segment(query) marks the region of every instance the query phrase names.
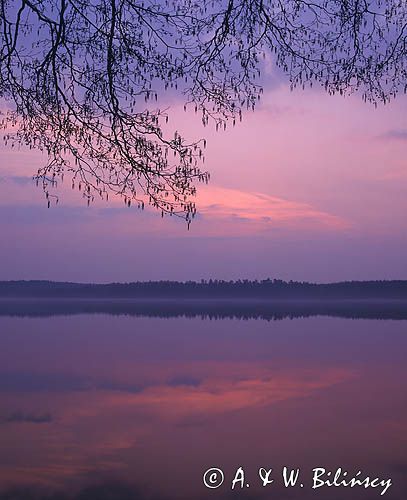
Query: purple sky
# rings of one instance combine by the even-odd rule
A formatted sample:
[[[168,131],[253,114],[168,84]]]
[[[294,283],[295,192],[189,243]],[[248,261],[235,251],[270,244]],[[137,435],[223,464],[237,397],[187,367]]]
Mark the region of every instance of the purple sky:
[[[58,190],[60,204],[47,210],[42,193],[29,178],[45,160],[40,154],[25,150],[0,149],[0,279],[43,279],[96,282],[171,279],[179,280],[209,278],[229,279],[274,277],[293,280],[331,281],[349,279],[407,279],[407,153],[407,98],[403,95],[389,105],[376,108],[357,97],[331,97],[319,90],[290,91],[282,83],[265,93],[262,103],[255,112],[245,113],[243,123],[222,132],[202,128],[193,112],[184,112],[176,101],[171,104],[170,125],[192,140],[205,136],[208,142],[205,165],[211,173],[211,185],[199,188],[197,200],[199,216],[188,232],[184,221],[161,217],[152,210],[125,209],[121,201],[99,202],[88,208],[78,193],[71,191],[69,183]]]

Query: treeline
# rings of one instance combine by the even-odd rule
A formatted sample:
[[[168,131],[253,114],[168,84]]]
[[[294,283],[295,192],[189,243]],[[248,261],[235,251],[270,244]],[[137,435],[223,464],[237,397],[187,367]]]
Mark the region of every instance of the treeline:
[[[277,279],[225,281],[224,280],[208,280],[179,282],[175,281],[158,281],[123,283],[96,284],[43,281],[6,281],[0,282],[0,297],[7,298],[31,297],[42,298],[106,298],[171,299],[256,299],[301,300],[344,299],[348,300],[359,299],[378,299],[382,300],[407,299],[407,280],[379,281],[350,281],[322,284],[292,281],[285,281]]]

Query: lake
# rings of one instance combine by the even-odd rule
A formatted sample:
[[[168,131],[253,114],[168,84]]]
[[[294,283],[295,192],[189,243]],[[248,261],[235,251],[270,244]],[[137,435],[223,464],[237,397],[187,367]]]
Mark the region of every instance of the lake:
[[[257,498],[343,500],[383,498],[399,500],[407,499],[407,322],[390,313],[372,318],[354,311],[349,314],[322,313],[236,316],[229,314],[186,314],[165,312],[134,313],[103,306],[91,311],[78,307],[36,306],[35,302],[23,308],[2,302],[0,322],[0,499],[25,500],[73,498],[82,500],[163,499],[207,499]],[[315,469],[325,468],[324,480],[331,480],[340,467],[341,478],[378,479],[370,485],[313,486]],[[204,473],[211,468],[222,469],[223,483],[215,489],[204,485]],[[296,485],[284,487],[283,467],[300,471]],[[216,478],[213,471],[205,476],[208,486],[217,486]],[[381,494],[389,477],[392,484]],[[274,479],[264,486],[262,478]]]

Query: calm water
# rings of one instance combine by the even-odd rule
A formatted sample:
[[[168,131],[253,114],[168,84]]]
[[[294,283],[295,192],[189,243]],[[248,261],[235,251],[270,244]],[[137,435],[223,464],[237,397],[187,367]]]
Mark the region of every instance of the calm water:
[[[275,321],[170,317],[166,318],[100,314],[69,314],[46,317],[0,316],[0,499],[67,498],[111,500],[199,498],[357,499],[385,498],[399,500],[407,499],[407,321],[397,320],[347,319],[328,317],[310,317]],[[380,488],[325,487],[312,490],[312,468],[321,467],[334,471],[341,466],[352,477],[356,472],[394,481],[383,497]],[[209,490],[203,484],[202,475],[210,467],[222,468],[226,479],[220,488]],[[282,488],[281,467],[300,468],[303,487]],[[274,483],[262,488],[258,468],[273,469]],[[239,481],[232,492],[231,483],[238,467],[244,467],[246,488]]]

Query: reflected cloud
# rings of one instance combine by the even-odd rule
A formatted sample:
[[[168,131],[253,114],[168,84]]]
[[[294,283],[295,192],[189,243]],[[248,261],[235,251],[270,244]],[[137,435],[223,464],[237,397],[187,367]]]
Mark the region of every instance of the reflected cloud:
[[[249,378],[241,380],[232,380],[207,379],[197,386],[187,385],[172,387],[168,385],[148,388],[136,396],[128,400],[128,404],[142,407],[144,411],[159,415],[163,418],[176,418],[203,413],[208,416],[215,414],[268,405],[289,399],[305,397],[314,392],[344,381],[352,377],[351,373],[331,370],[321,373],[310,374],[305,378],[298,374],[291,375],[270,375],[260,378]]]
[[[7,457],[7,467],[0,468],[0,480],[12,481],[22,477],[46,485],[51,479],[57,485],[68,478],[97,471],[119,471],[124,468],[130,454],[138,453],[153,435],[166,435],[169,429],[182,433],[192,431],[198,425],[205,434],[211,429],[214,419],[228,419],[227,415],[243,412],[252,412],[286,401],[309,396],[352,378],[354,374],[348,370],[331,369],[303,370],[292,372],[274,370],[258,363],[207,363],[181,370],[182,366],[179,362],[156,367],[158,378],[155,383],[151,383],[138,393],[106,389],[109,384],[113,389],[120,385],[117,381],[95,383],[96,388],[53,393],[52,398],[45,392],[27,392],[24,398],[25,404],[36,408],[31,412],[11,413],[7,434],[2,432],[2,453]],[[7,393],[2,395],[2,406],[15,405],[19,398],[17,394]],[[13,451],[20,440],[24,441],[24,456],[13,457]],[[39,432],[32,432],[32,426],[23,424],[47,422],[47,426],[36,426]],[[158,449],[155,453],[162,454],[168,445],[157,443]],[[52,414],[38,411],[42,407],[52,407]]]

